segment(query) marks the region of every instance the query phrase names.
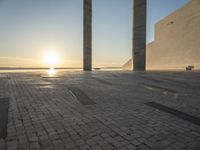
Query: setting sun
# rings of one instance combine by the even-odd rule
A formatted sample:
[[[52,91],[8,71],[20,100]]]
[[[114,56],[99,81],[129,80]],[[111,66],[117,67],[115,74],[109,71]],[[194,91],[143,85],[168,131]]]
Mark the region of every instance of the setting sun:
[[[43,62],[50,67],[55,67],[56,64],[57,66],[60,62],[60,58],[58,53],[54,51],[47,51],[44,55]]]

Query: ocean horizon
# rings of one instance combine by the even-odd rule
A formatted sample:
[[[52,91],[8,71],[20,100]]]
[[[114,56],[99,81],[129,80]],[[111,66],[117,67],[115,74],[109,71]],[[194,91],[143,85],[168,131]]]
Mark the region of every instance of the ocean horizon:
[[[7,72],[27,72],[42,71],[47,71],[51,69],[52,69],[52,68],[56,70],[59,71],[81,71],[84,69],[80,67],[79,69],[79,67],[65,68],[54,68],[53,67],[51,68],[50,66],[49,68],[47,67],[42,68],[40,67],[29,68],[25,67],[26,68],[22,67],[0,67],[0,73]],[[95,67],[94,66],[93,70],[122,70],[122,67],[97,67],[99,68]]]

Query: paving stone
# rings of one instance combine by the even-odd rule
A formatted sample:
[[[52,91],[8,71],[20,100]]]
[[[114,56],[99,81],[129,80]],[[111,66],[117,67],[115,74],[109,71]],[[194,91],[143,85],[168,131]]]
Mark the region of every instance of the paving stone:
[[[40,147],[39,143],[37,142],[31,142],[30,145],[30,149],[35,149]]]
[[[102,148],[100,146],[96,145],[97,146],[92,146],[92,149],[97,150],[102,150]]]
[[[149,149],[146,145],[142,144],[138,146],[139,150],[149,150]]]
[[[95,145],[97,143],[92,139],[90,139],[85,142],[90,145]]]
[[[90,150],[91,149],[89,145],[83,145],[79,148],[82,150]]]
[[[129,150],[136,150],[137,149],[134,145],[130,145],[130,144],[126,146]]]
[[[0,149],[5,150],[14,149],[18,150],[39,149],[49,150],[62,149],[89,149],[106,149],[104,150],[115,149],[146,150],[150,149],[187,150],[194,149],[195,144],[197,148],[200,140],[200,126],[196,125],[145,105],[148,102],[155,102],[195,117],[200,119],[199,100],[200,96],[199,91],[194,85],[200,84],[200,74],[193,72],[189,73],[179,72],[148,72],[144,73],[140,72],[135,73],[126,71],[119,71],[103,72],[93,72],[86,74],[83,72],[61,72],[57,74],[63,78],[42,78],[39,72],[35,73],[7,73],[6,75],[10,78],[9,81],[0,82],[0,97],[10,97],[10,101],[8,113],[7,136],[5,140],[0,140]],[[75,87],[79,89],[89,97],[95,104],[93,105],[81,105],[67,87]],[[172,93],[165,91],[177,91],[178,97]]]

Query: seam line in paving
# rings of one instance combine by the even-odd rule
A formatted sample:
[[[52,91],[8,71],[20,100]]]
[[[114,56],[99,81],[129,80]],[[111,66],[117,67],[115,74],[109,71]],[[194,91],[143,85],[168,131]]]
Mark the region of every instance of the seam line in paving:
[[[9,100],[9,98],[0,98],[0,139],[5,139],[7,136],[7,132],[8,116]]]
[[[68,87],[68,88],[72,93],[72,95],[76,97],[79,102],[83,105],[90,105],[97,104],[87,96],[83,91],[76,87]]]
[[[178,91],[175,91],[175,90],[164,87],[159,86],[145,83],[141,83],[142,85],[148,87],[152,88],[156,90],[161,90],[159,91],[163,90],[167,92],[174,93],[178,93]]]
[[[104,84],[111,85],[113,83],[106,81],[106,80],[95,77],[92,78],[99,82]]]
[[[155,102],[147,102],[149,103],[144,103],[147,105],[154,108],[159,110],[173,115],[183,120],[188,121],[193,124],[200,126],[200,118],[195,117],[191,115],[177,110],[166,106]]]

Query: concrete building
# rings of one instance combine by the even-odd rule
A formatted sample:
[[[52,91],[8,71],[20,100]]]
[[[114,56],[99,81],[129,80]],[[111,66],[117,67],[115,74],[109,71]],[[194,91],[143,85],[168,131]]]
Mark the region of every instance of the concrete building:
[[[200,69],[200,0],[191,0],[189,3],[174,12],[160,21],[155,25],[155,40],[147,45],[146,58],[146,64],[147,70],[175,70],[184,69],[188,66],[194,66],[194,69]],[[131,69],[132,65],[130,62],[128,66],[127,62],[124,67]]]

